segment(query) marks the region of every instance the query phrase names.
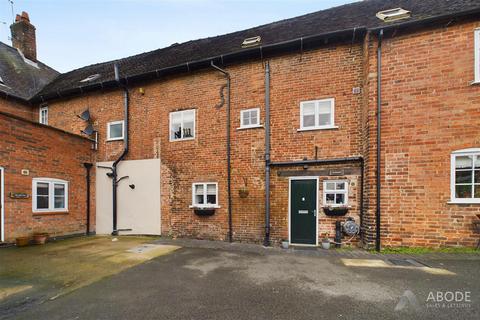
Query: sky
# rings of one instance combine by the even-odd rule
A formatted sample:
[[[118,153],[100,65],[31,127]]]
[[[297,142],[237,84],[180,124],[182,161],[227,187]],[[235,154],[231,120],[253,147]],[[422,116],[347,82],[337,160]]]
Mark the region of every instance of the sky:
[[[13,0],[14,13],[28,12],[32,24],[36,26],[37,46],[37,58],[62,73],[91,64],[117,59],[187,41],[233,32],[355,1],[353,0],[265,0],[261,1],[241,0]],[[13,20],[10,0],[0,0],[0,41],[11,45],[9,26]]]

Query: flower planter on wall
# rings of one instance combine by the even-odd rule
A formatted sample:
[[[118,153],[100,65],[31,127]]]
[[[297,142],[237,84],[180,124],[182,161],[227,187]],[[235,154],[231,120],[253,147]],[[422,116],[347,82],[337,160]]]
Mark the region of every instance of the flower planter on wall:
[[[345,216],[347,213],[349,209],[348,207],[324,207],[323,210],[326,216]]]
[[[196,208],[195,210],[194,208],[194,213],[199,216],[210,216],[214,215],[215,211],[215,209],[211,208]]]

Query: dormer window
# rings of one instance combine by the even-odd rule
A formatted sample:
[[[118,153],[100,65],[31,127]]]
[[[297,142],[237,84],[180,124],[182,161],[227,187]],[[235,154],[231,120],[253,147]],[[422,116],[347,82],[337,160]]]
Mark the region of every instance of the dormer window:
[[[247,38],[243,41],[242,46],[244,48],[255,46],[260,44],[261,42],[261,38],[260,36],[257,36],[253,37]]]
[[[81,82],[88,82],[93,81],[99,78],[100,76],[100,74],[95,74],[91,75],[82,80],[79,81]]]
[[[400,8],[393,8],[395,9],[390,9],[381,11],[376,14],[376,17],[385,22],[395,21],[397,20],[409,18],[411,15],[410,11]]]

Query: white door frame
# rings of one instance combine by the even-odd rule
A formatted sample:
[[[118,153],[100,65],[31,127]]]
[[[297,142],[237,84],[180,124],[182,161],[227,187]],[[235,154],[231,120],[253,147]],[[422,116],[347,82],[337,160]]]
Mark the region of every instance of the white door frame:
[[[5,208],[4,201],[4,196],[5,192],[4,185],[4,168],[0,166],[0,191],[1,189],[0,196],[0,208],[1,206],[0,213],[0,221],[1,219],[0,228],[0,242],[3,242],[5,238],[5,234],[4,227],[5,223],[4,206]]]
[[[297,176],[295,177],[289,177],[288,200],[288,230],[289,234],[288,239],[290,244],[298,246],[318,246],[318,232],[319,230],[318,225],[319,213],[318,209],[319,205],[319,176]],[[316,232],[316,239],[315,244],[298,244],[292,243],[291,238],[291,185],[293,180],[316,180],[316,218],[315,222]]]

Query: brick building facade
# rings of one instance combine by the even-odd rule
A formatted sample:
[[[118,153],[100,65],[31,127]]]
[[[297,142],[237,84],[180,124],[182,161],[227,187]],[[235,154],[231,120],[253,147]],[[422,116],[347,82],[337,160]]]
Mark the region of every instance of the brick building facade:
[[[266,163],[270,170],[270,238],[274,243],[286,238],[295,244],[295,223],[314,223],[314,245],[326,234],[332,241],[335,235],[335,222],[352,218],[361,226],[359,235],[342,237],[365,246],[474,246],[477,240],[472,223],[479,218],[480,204],[474,193],[465,201],[454,196],[468,188],[467,177],[471,175],[471,189],[475,194],[475,167],[456,167],[456,154],[475,160],[480,144],[480,137],[476,131],[480,98],[475,80],[475,68],[480,68],[480,58],[475,59],[475,38],[480,27],[479,6],[467,1],[457,0],[458,9],[449,12],[451,3],[441,1],[431,8],[419,1],[379,1],[373,0],[314,13],[270,26],[218,37],[192,48],[187,43],[113,62],[86,67],[60,76],[29,100],[35,107],[32,117],[37,118],[41,108],[48,107],[48,124],[78,135],[87,123],[76,116],[88,109],[92,126],[99,134],[98,150],[94,152],[94,162],[114,161],[123,151],[126,136],[108,140],[115,122],[125,120],[123,95],[113,78],[113,65],[119,64],[120,82],[129,88],[128,149],[126,160],[161,159],[161,235],[225,240],[229,238],[229,213],[233,241],[265,241],[266,197]],[[307,210],[295,206],[294,184],[305,180],[315,182],[315,205]],[[261,44],[240,51],[244,56],[240,57],[230,52],[201,52],[204,45],[222,51],[222,46],[257,35]],[[228,197],[227,128],[228,91],[225,75],[211,67],[210,62],[228,71],[230,79],[231,195]],[[405,6],[411,16],[395,23],[386,23],[374,16],[378,11]],[[312,21],[322,21],[343,13],[358,17],[359,21],[345,21],[342,27],[320,24],[310,31]],[[381,82],[381,149],[377,155],[378,95],[378,78]],[[265,162],[267,106],[269,107],[270,161]],[[377,207],[377,159],[380,155],[380,206]],[[198,215],[196,201],[205,201],[204,205],[213,215]],[[338,217],[325,215],[337,205],[348,213]],[[183,62],[164,64],[163,59],[171,54]],[[377,64],[378,44],[381,43],[381,70]],[[308,211],[309,218],[293,216],[297,209],[299,214]],[[178,133],[174,126],[177,117],[182,120]],[[284,28],[294,28],[283,40]],[[451,173],[460,177],[456,184],[452,180]],[[275,40],[269,32],[280,35]],[[107,216],[112,212],[96,212]],[[293,36],[298,29],[299,38]]]

